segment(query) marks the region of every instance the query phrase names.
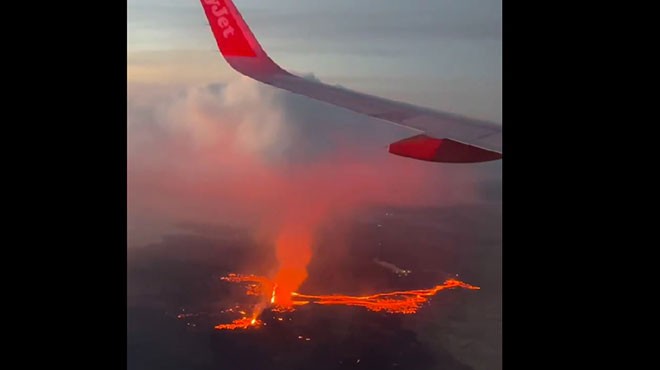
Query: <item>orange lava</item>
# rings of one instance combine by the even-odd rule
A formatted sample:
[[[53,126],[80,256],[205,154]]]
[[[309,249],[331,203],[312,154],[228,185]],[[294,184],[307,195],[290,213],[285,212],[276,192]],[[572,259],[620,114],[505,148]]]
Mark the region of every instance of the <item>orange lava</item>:
[[[406,314],[414,314],[432,296],[443,290],[457,288],[462,288],[472,290],[479,290],[480,288],[455,279],[449,279],[441,284],[429,289],[387,292],[364,296],[330,295],[311,295],[294,292],[289,293],[286,297],[281,297],[283,291],[278,289],[278,285],[267,278],[254,275],[243,275],[231,274],[221,279],[231,282],[239,283],[244,282],[252,283],[248,286],[247,295],[262,295],[262,300],[270,302],[274,311],[291,311],[296,306],[311,304],[357,306],[373,311],[384,311],[389,313]],[[240,328],[245,329],[256,324],[261,325],[261,321],[251,318],[244,317],[229,324],[219,325],[214,328],[219,329],[235,329]],[[257,318],[263,308],[258,305],[252,317]],[[277,304],[285,301],[285,305]]]
[[[397,291],[364,296],[326,295],[309,295],[297,293],[293,293],[294,304],[299,305],[309,304],[358,306],[366,308],[372,311],[383,311],[391,313],[410,314],[416,313],[423,303],[427,302],[429,298],[442,290],[456,288],[463,288],[473,290],[477,290],[481,288],[460,281],[455,279],[449,279],[442,284],[430,289],[402,291]]]
[[[215,326],[215,329],[223,330],[247,329],[251,327],[259,327],[262,325],[262,321],[254,318],[244,317],[239,319],[235,320],[231,323],[227,324],[222,324]]]

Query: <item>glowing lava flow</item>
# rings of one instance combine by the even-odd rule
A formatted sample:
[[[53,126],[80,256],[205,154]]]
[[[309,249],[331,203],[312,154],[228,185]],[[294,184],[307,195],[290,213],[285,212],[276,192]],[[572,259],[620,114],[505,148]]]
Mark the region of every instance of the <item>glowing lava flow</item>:
[[[442,284],[430,289],[402,291],[397,291],[366,296],[324,295],[309,295],[297,293],[293,293],[294,300],[294,304],[298,305],[302,305],[310,303],[325,305],[343,305],[364,307],[372,311],[385,311],[391,313],[411,314],[416,313],[420,306],[428,300],[428,298],[445,289],[458,288],[463,288],[473,290],[477,290],[481,288],[453,279],[449,279]],[[304,301],[297,300],[304,299]]]
[[[262,321],[254,318],[243,317],[239,319],[235,320],[231,323],[227,324],[222,324],[215,326],[215,329],[222,330],[246,329],[250,327],[258,327],[262,325]]]
[[[243,275],[231,274],[220,279],[236,283],[246,282],[251,283],[248,287],[247,295],[261,295],[264,301],[269,301],[275,311],[293,310],[293,306],[297,306],[309,304],[358,306],[373,311],[384,311],[389,313],[408,314],[414,314],[430,297],[443,290],[457,288],[476,290],[481,288],[453,279],[448,279],[442,284],[429,289],[389,292],[363,296],[331,295],[310,295],[292,292],[289,297],[282,299],[278,295],[277,285],[267,278],[254,275]],[[244,317],[229,324],[217,325],[215,329],[235,329],[239,328],[246,329],[252,326],[260,326],[262,322],[256,319],[263,309],[263,304],[258,304],[252,317]],[[283,306],[277,306],[278,301],[288,302]]]

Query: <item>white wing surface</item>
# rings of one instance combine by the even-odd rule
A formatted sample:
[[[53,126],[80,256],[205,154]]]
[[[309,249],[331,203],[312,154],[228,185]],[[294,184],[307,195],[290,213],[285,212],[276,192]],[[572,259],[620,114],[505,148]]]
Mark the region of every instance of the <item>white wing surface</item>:
[[[491,161],[502,158],[502,127],[498,124],[474,119],[369,95],[299,77],[288,72],[275,63],[262,48],[231,0],[200,0],[205,12],[220,51],[229,64],[238,72],[261,82],[381,120],[415,129],[421,133],[409,138],[390,144],[389,151],[394,154],[422,160],[437,162],[465,163]]]

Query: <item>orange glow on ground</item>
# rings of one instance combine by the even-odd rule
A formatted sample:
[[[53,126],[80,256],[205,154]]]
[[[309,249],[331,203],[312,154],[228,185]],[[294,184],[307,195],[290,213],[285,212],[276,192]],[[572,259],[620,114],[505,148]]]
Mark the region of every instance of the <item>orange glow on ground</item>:
[[[243,275],[231,274],[220,279],[236,283],[246,282],[250,283],[247,288],[247,295],[261,295],[267,301],[272,302],[274,311],[289,311],[294,310],[294,306],[298,306],[310,304],[355,306],[362,307],[375,312],[382,311],[398,314],[413,314],[434,295],[443,290],[458,288],[473,290],[479,290],[480,288],[455,279],[449,279],[441,284],[429,289],[387,292],[364,296],[330,295],[311,295],[294,292],[290,292],[287,297],[280,297],[285,291],[275,288],[279,286],[265,277],[253,275]],[[229,324],[219,325],[214,328],[219,329],[246,329],[252,326],[260,326],[262,321],[256,320],[257,325],[250,323],[256,319],[244,317]],[[258,308],[253,316],[255,318],[261,313]],[[281,302],[287,302],[286,305],[277,304]]]
[[[215,326],[215,329],[223,330],[247,329],[251,327],[255,327],[256,328],[262,326],[262,321],[254,318],[244,317],[239,319],[235,320],[231,323],[227,324],[222,324]]]

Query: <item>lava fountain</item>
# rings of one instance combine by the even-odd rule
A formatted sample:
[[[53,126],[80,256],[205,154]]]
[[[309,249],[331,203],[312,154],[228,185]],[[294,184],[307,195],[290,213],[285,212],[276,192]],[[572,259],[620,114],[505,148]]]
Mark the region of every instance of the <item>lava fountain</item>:
[[[269,296],[271,304],[283,310],[291,309],[293,307],[292,294],[300,287],[307,277],[307,268],[312,256],[311,248],[312,238],[312,233],[308,230],[294,226],[290,226],[281,231],[276,241],[276,255],[279,266],[278,270],[273,280],[273,286]]]

